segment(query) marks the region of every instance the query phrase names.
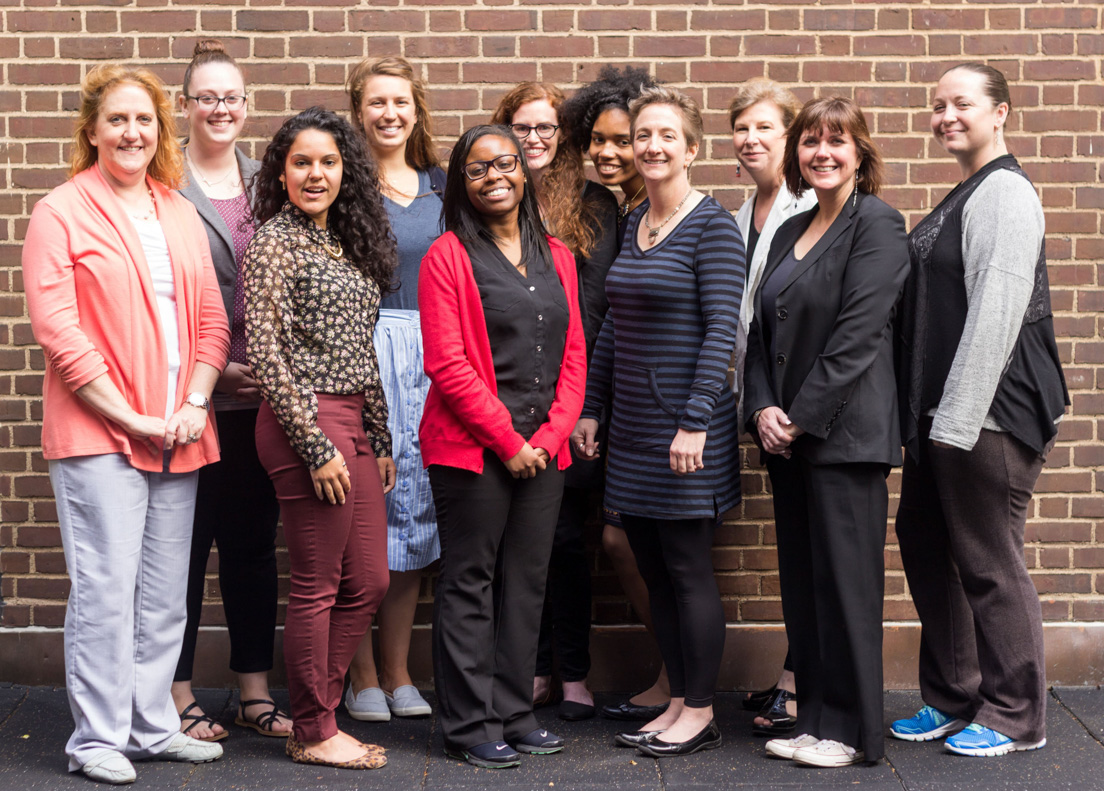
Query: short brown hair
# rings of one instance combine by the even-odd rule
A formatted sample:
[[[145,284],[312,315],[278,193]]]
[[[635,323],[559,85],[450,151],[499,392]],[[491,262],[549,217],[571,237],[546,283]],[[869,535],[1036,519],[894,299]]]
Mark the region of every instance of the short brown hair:
[[[728,111],[729,129],[734,128],[737,119],[744,111],[761,102],[770,102],[777,106],[781,112],[783,126],[786,130],[791,126],[801,108],[801,103],[791,91],[775,81],[764,78],[756,78],[745,83],[732,99]]]
[[[124,83],[134,84],[146,90],[155,107],[158,130],[158,141],[154,156],[147,168],[148,175],[170,189],[177,189],[184,173],[181,150],[175,135],[175,123],[172,105],[160,79],[148,69],[128,67],[116,64],[105,64],[91,69],[82,80],[80,96],[81,104],[74,134],[69,176],[74,176],[97,163],[98,152],[87,136],[95,124],[105,96],[113,89]]]
[[[354,66],[347,79],[346,88],[350,101],[351,117],[354,128],[364,136],[365,130],[359,113],[367,81],[374,76],[391,76],[406,80],[410,85],[417,119],[406,146],[405,157],[407,165],[418,170],[426,170],[438,166],[440,159],[433,138],[431,117],[426,96],[426,85],[417,75],[411,63],[403,57],[391,56],[374,59],[366,58]]]
[[[633,129],[640,112],[646,107],[653,104],[670,105],[677,109],[683,121],[683,131],[689,145],[700,145],[704,136],[704,127],[700,110],[697,104],[691,97],[672,87],[661,85],[643,87],[639,96],[630,102],[629,107],[630,120]]]
[[[833,132],[850,134],[854,142],[859,156],[859,163],[856,172],[858,190],[875,195],[879,192],[884,182],[884,166],[879,152],[870,136],[863,111],[852,100],[842,97],[812,99],[805,104],[789,129],[783,156],[783,174],[787,187],[798,198],[810,187],[801,175],[797,153],[801,138],[807,133],[825,128]]]

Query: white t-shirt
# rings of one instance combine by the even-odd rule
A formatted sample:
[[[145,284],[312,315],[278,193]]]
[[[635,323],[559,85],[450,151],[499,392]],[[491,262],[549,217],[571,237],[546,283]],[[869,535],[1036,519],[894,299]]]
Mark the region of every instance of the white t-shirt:
[[[181,364],[177,309],[174,278],[165,236],[159,220],[142,220],[131,218],[142,245],[154,288],[163,335],[165,340],[168,369],[165,419],[170,418],[174,411],[176,390]]]

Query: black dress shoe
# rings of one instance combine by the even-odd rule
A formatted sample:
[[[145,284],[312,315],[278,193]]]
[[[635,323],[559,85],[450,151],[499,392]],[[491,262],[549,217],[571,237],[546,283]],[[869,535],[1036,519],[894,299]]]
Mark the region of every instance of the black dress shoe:
[[[785,689],[778,689],[770,700],[763,707],[758,714],[758,717],[768,720],[771,725],[764,726],[753,724],[752,733],[758,736],[777,736],[791,733],[796,728],[797,718],[788,714],[786,707],[787,701],[796,700],[796,696]]]
[[[519,740],[511,742],[511,746],[519,752],[534,755],[541,755],[555,753],[563,750],[565,743],[562,738],[548,731],[541,729],[537,729],[524,736]]]
[[[618,704],[602,706],[600,710],[602,717],[622,721],[651,721],[665,712],[670,704],[666,703],[650,706],[633,705],[628,699]]]
[[[596,713],[596,707],[592,704],[586,704],[573,701],[564,700],[558,705],[557,713],[559,718],[566,721],[577,721],[586,720],[594,717]]]
[[[717,748],[721,745],[722,740],[720,732],[715,720],[711,720],[705,728],[695,736],[683,742],[677,743],[670,743],[662,740],[657,736],[648,741],[637,746],[638,752],[646,756],[657,758],[672,756],[689,755],[699,751]]]
[[[741,704],[744,710],[755,712],[759,712],[773,697],[777,689],[776,685],[771,687],[770,689],[748,692],[742,700]]]
[[[641,744],[648,742],[663,731],[638,731],[634,732],[627,732],[615,734],[614,739],[616,745],[626,747],[637,747]]]

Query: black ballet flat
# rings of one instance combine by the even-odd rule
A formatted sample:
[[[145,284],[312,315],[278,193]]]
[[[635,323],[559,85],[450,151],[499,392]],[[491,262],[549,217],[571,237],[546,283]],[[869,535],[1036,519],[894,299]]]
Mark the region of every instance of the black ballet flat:
[[[620,721],[641,721],[648,722],[662,715],[668,708],[668,703],[646,706],[633,704],[627,699],[615,705],[610,704],[602,706],[600,710],[602,717]]]
[[[566,721],[580,721],[590,719],[594,717],[596,713],[595,705],[565,700],[560,702],[557,712],[559,718]]]
[[[709,724],[695,736],[683,742],[677,743],[671,743],[663,741],[657,736],[648,741],[637,746],[638,752],[643,755],[655,758],[688,755],[701,751],[720,747],[722,742],[721,734],[715,720],[711,720]]]
[[[770,688],[765,690],[754,691],[746,693],[745,697],[741,700],[741,704],[744,710],[750,711],[758,713],[773,697],[777,689],[776,685]]]
[[[650,741],[664,731],[637,731],[635,732],[627,732],[615,734],[614,741],[616,745],[624,747],[637,747]]]
[[[753,724],[752,731],[755,736],[777,736],[791,733],[796,727],[797,720],[796,716],[789,715],[786,710],[787,701],[796,700],[796,695],[784,689],[778,689],[773,696],[758,713],[758,717],[768,720],[771,725],[765,726]]]

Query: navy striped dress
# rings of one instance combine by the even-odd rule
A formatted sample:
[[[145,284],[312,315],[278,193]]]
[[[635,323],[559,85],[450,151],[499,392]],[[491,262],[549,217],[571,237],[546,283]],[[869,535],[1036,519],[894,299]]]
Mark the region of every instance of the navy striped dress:
[[[745,245],[734,218],[714,199],[706,196],[658,245],[644,252],[635,240],[643,212],[639,209],[628,218],[624,245],[605,279],[609,308],[592,358],[583,417],[598,419],[607,406],[611,411],[605,508],[622,513],[661,519],[676,519],[717,516],[740,502],[737,400],[725,379],[736,339],[745,275]],[[707,432],[703,470],[680,477],[670,470],[669,448],[678,429]]]

